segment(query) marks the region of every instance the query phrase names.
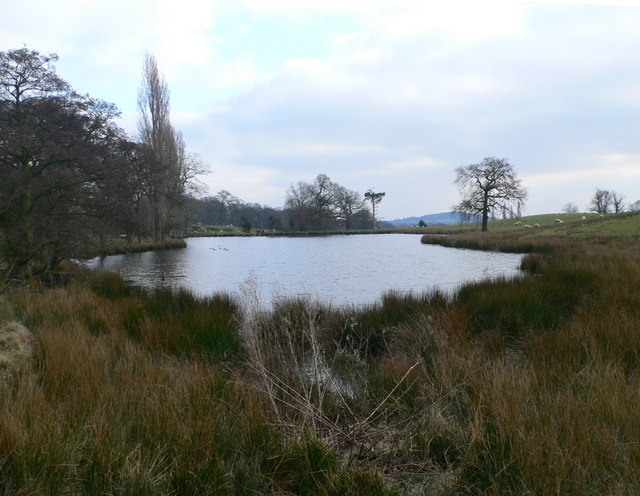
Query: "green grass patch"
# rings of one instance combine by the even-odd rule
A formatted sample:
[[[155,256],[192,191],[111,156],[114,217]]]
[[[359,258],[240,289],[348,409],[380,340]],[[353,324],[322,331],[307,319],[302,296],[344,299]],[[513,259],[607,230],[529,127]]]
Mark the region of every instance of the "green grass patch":
[[[535,240],[541,237],[575,237],[579,238],[602,237],[637,238],[640,234],[640,213],[636,212],[602,215],[591,213],[566,214],[566,213],[525,216],[520,219],[493,220],[489,222],[489,233],[513,234],[522,240]],[[474,223],[454,226],[435,226],[424,229],[425,234],[455,234],[474,233],[480,231],[480,225]]]

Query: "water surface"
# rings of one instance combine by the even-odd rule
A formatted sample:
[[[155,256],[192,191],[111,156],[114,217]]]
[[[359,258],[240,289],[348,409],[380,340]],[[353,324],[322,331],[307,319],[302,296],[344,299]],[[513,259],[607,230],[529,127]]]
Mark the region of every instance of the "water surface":
[[[126,279],[148,288],[163,286],[176,287],[182,286],[204,295],[221,291],[258,300],[263,305],[268,305],[278,297],[305,296],[336,305],[373,303],[386,291],[419,292],[436,287],[449,292],[468,281],[497,276],[512,276],[518,274],[521,255],[448,248],[420,243],[420,235],[406,234],[387,234],[383,235],[343,235],[305,238],[233,237],[187,239],[188,248],[114,256],[93,259],[87,263],[92,267],[118,272]]]

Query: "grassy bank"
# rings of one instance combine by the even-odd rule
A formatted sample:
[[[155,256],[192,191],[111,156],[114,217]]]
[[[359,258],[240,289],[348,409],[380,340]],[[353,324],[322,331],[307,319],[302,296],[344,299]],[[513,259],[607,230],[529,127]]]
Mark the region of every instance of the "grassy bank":
[[[184,239],[171,238],[161,242],[155,242],[151,241],[136,243],[128,243],[120,242],[114,243],[107,247],[101,249],[99,255],[104,256],[132,253],[138,253],[150,251],[168,250],[172,249],[185,248],[187,245]]]
[[[591,494],[634,495],[640,485],[640,387],[640,251],[634,239],[589,240],[566,237],[546,241],[522,262],[532,276],[510,280],[498,279],[467,285],[449,298],[437,292],[412,296],[388,294],[378,304],[338,310],[301,300],[280,301],[272,310],[246,314],[245,304],[222,296],[198,298],[186,292],[149,294],[130,288],[114,275],[78,275],[64,287],[48,288],[31,286],[0,299],[0,329],[26,329],[32,333],[32,353],[14,369],[7,366],[0,381],[0,492],[8,494],[284,494],[587,495]],[[475,240],[510,250],[516,239],[498,233]]]
[[[511,220],[492,221],[489,226],[489,232],[483,233],[468,226],[457,228],[429,228],[422,238],[422,244],[434,244],[450,247],[520,253],[549,253],[558,248],[561,249],[569,244],[574,247],[578,247],[582,241],[594,245],[615,246],[623,249],[637,247],[640,240],[640,213],[635,212],[601,216],[594,214],[553,214],[525,217],[518,223]]]
[[[490,221],[488,226],[489,232],[505,235],[511,235],[525,239],[538,239],[546,237],[576,237],[586,239],[594,237],[608,237],[631,238],[640,236],[640,212],[628,212],[624,213],[602,215],[591,213],[566,214],[566,213],[525,216],[518,220],[512,219]],[[461,225],[433,226],[423,229],[424,234],[472,234],[480,231],[480,223],[470,223]]]
[[[253,229],[248,233],[234,226],[223,227],[217,226],[197,226],[190,229],[187,234],[188,237],[234,237],[257,236],[282,237],[310,237],[340,235],[386,234],[423,234],[429,232],[424,228],[413,227],[401,228],[377,229],[326,230],[320,231],[280,231],[264,229]]]

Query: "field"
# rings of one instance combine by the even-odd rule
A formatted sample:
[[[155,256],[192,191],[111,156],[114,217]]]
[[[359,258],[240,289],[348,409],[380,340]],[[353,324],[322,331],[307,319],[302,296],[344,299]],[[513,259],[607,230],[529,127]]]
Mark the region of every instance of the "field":
[[[611,214],[603,216],[594,213],[560,214],[550,214],[526,216],[521,219],[519,225],[515,219],[489,221],[489,232],[508,233],[513,233],[524,239],[537,238],[541,236],[565,236],[586,238],[599,236],[631,238],[640,236],[640,213],[635,212],[631,213]],[[479,230],[479,225],[475,223],[458,226],[435,226],[424,229],[423,233],[447,233],[474,232]],[[560,219],[562,223],[555,221]],[[529,228],[523,227],[528,224]]]
[[[283,301],[269,311],[251,312],[251,301],[235,301],[223,295],[200,299],[186,292],[159,291],[149,294],[128,286],[115,275],[67,270],[63,285],[51,287],[38,282],[2,296],[0,308],[0,494],[70,494],[479,495],[635,495],[640,485],[640,244],[638,214],[586,219],[546,215],[522,220],[542,225],[534,231],[505,222],[491,225],[489,233],[470,232],[424,237],[423,242],[531,253],[523,260],[524,278],[491,280],[467,285],[450,297],[436,292],[411,296],[388,294],[379,303],[341,310],[298,300]]]

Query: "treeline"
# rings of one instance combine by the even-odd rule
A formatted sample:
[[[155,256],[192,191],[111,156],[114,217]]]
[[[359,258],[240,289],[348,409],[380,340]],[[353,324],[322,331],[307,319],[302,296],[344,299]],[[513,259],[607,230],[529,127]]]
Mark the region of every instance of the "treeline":
[[[238,226],[248,231],[252,228],[281,231],[317,231],[363,229],[370,229],[374,227],[371,211],[367,208],[365,196],[330,180],[326,174],[320,174],[310,183],[302,181],[288,188],[284,208],[275,208],[254,203],[245,202],[226,191],[221,191],[214,196],[190,200],[190,219],[193,224]]]
[[[186,223],[188,194],[197,185],[196,176],[204,170],[197,157],[187,152],[182,135],[173,128],[169,119],[169,92],[153,57],[146,57],[138,100],[140,119],[137,137],[131,138],[114,122],[119,113],[115,105],[77,92],[57,74],[54,65],[58,58],[56,54],[42,54],[35,50],[24,48],[0,52],[0,276],[0,290],[12,280],[21,280],[48,269],[63,258],[81,256],[105,243],[112,237],[124,234],[129,239],[148,237],[161,241],[182,231]]]

